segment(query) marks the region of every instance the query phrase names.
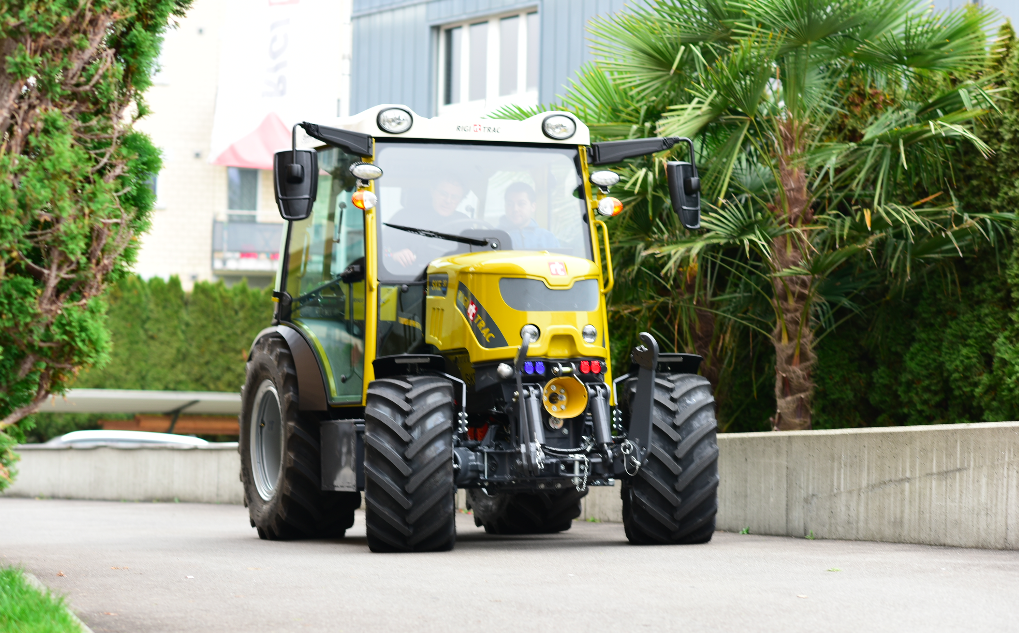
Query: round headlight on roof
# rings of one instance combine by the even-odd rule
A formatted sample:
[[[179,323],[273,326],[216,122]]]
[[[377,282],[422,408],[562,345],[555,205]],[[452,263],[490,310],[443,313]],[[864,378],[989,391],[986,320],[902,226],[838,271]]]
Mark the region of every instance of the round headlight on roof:
[[[406,132],[411,128],[413,121],[412,115],[407,111],[401,108],[391,108],[380,111],[377,117],[377,123],[380,129],[391,134],[398,134]]]
[[[558,114],[547,116],[543,121],[542,126],[542,130],[545,135],[555,140],[565,140],[570,138],[576,133],[577,125],[573,118],[566,115]]]

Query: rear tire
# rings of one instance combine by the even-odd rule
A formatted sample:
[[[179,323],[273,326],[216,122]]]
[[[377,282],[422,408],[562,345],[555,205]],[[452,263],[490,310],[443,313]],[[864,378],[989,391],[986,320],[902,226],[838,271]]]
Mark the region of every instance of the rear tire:
[[[365,493],[367,540],[372,552],[415,551],[449,551],[455,545],[455,484],[452,464],[453,402],[453,387],[449,380],[433,376],[404,376],[375,380],[369,385],[365,413]]]
[[[360,494],[321,491],[319,428],[318,422],[303,418],[298,411],[297,378],[290,350],[282,338],[270,336],[257,341],[247,368],[246,382],[242,394],[239,447],[242,481],[251,524],[262,539],[279,540],[306,538],[339,538],[353,525],[355,509],[360,506]]]
[[[658,374],[655,387],[651,454],[635,476],[624,479],[621,491],[624,527],[627,538],[632,544],[683,544],[706,543],[712,538],[717,510],[718,466],[717,429],[710,383],[702,377],[690,374]],[[636,389],[636,379],[630,379],[624,392],[626,408],[631,411]]]
[[[581,499],[587,494],[587,490],[578,493],[572,485],[568,490],[556,492],[518,493],[503,493],[490,495],[482,489],[467,489],[468,502],[474,513],[476,524],[483,525],[488,534],[514,535],[555,533],[569,530],[574,519],[581,515]]]

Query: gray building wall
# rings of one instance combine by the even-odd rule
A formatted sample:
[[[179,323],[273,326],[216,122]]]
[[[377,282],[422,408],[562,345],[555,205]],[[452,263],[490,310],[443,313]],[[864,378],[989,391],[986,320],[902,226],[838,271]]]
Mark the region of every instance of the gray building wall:
[[[551,103],[561,96],[582,64],[592,59],[588,28],[591,18],[623,10],[626,0],[353,0],[353,41],[350,114],[383,103],[403,103],[424,116],[435,116],[437,98],[436,91],[437,29],[442,25],[535,6],[540,14],[540,52],[539,103]],[[1019,19],[1019,0],[985,0],[979,4],[997,9],[1004,18]],[[964,5],[968,0],[931,0],[937,11]]]
[[[612,13],[623,9],[626,0],[396,0],[354,0],[352,19],[353,39],[350,112],[355,113],[381,103],[403,103],[424,116],[434,116],[436,108],[436,89],[437,29],[442,25],[535,6],[539,14],[540,41],[539,103],[549,103],[565,92],[565,87],[581,65],[592,58],[589,48],[587,26],[593,17]]]

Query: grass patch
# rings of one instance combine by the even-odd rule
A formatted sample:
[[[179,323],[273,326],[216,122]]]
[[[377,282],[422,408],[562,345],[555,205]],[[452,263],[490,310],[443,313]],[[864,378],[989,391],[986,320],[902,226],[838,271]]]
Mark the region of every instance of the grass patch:
[[[48,591],[44,592],[37,589],[28,582],[21,569],[3,566],[0,570],[0,631],[12,633],[55,633],[80,632],[81,628],[65,607],[63,597],[55,596]]]

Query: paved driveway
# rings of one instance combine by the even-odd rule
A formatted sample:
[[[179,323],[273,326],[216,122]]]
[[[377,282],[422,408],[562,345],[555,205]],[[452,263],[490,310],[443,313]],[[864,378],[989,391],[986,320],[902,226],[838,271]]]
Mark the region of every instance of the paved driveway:
[[[50,587],[66,594],[82,619],[96,631],[481,631],[485,632],[607,631],[1019,631],[1019,553],[717,533],[711,543],[703,546],[629,547],[620,524],[576,523],[567,534],[536,537],[493,537],[474,527],[472,516],[459,515],[457,548],[448,554],[376,555],[367,550],[362,512],[345,539],[334,541],[270,542],[258,540],[242,506],[97,502],[0,498],[0,561],[21,564]]]

